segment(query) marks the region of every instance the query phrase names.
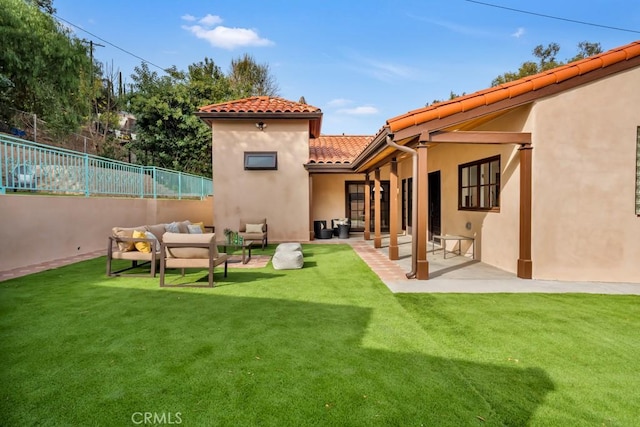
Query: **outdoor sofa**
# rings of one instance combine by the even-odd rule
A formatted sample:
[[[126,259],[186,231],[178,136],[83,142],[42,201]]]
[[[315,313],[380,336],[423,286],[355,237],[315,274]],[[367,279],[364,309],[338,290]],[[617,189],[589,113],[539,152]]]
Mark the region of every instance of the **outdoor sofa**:
[[[132,276],[155,277],[157,269],[163,237],[166,232],[171,232],[187,234],[201,234],[207,231],[215,231],[213,226],[206,226],[202,223],[192,223],[188,220],[185,221],[128,227],[113,227],[111,234],[108,238],[106,269],[107,276],[118,276],[127,275]],[[113,266],[113,260],[124,260],[131,261],[131,266],[114,271]],[[150,273],[126,273],[126,272],[146,264],[150,265]]]

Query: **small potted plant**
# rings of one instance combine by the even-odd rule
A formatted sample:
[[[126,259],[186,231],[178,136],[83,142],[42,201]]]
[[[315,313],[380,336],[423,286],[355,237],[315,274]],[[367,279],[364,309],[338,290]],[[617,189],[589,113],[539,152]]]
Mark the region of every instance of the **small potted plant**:
[[[232,229],[226,228],[223,230],[225,237],[228,244],[231,244],[232,242],[233,235],[235,234]]]

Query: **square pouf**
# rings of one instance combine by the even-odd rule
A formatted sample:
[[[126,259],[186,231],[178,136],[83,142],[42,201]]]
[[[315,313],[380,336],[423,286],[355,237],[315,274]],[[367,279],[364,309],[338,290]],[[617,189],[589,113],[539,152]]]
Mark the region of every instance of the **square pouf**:
[[[302,252],[297,250],[289,251],[284,250],[278,251],[274,253],[272,260],[272,264],[275,270],[298,269],[302,268],[304,263],[303,256]]]
[[[276,248],[275,253],[279,252],[284,251],[282,252],[302,251],[302,247],[300,243],[280,243]]]

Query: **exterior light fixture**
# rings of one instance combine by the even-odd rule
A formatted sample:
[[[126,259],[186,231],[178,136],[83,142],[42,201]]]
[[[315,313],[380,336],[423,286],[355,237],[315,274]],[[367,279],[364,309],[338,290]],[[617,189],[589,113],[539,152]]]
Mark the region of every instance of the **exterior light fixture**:
[[[267,125],[267,124],[261,121],[255,124],[257,128],[261,131],[264,131],[266,129]]]

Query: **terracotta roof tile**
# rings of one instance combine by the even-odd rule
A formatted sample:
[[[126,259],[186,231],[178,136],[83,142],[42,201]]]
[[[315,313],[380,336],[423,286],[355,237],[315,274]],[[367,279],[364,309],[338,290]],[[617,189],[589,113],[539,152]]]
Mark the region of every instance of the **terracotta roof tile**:
[[[317,138],[311,138],[309,141],[309,163],[340,164],[351,163],[355,158],[372,140],[373,136],[322,135]]]
[[[199,112],[220,113],[311,113],[320,113],[320,109],[311,105],[291,101],[278,97],[258,96],[205,106],[200,108]]]
[[[528,93],[598,69],[640,56],[640,41],[636,41],[627,45],[590,57],[577,61],[531,76],[497,86],[426,107],[414,110],[386,121],[392,133],[406,128],[433,120],[442,118],[478,107],[491,104]]]

